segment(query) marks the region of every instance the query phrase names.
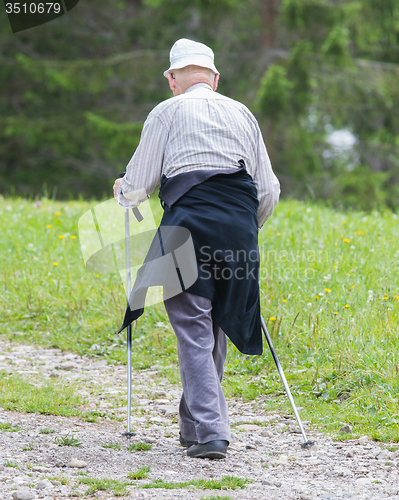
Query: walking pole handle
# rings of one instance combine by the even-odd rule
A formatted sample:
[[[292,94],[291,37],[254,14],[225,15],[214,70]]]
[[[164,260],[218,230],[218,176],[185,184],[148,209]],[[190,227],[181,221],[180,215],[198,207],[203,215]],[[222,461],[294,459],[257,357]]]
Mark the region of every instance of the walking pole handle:
[[[144,218],[137,207],[131,208],[134,215],[138,222],[141,222]],[[123,178],[125,176],[126,172],[122,172],[119,176],[119,178]]]

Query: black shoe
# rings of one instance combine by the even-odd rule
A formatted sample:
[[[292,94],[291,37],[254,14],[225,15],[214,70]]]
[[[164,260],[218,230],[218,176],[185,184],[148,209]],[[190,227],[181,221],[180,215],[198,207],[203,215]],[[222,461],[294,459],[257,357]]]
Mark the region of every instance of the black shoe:
[[[192,446],[196,445],[199,443],[196,441],[189,441],[184,438],[179,431],[179,441],[182,447],[187,448],[191,447]]]
[[[202,444],[197,444],[190,447],[187,451],[187,456],[195,458],[223,459],[226,458],[227,448],[229,443],[225,440],[215,440]]]

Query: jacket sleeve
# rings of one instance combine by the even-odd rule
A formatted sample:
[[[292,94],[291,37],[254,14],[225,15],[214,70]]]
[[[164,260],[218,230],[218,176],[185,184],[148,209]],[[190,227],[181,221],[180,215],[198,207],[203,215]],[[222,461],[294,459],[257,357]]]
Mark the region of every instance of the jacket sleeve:
[[[257,156],[256,161],[257,165],[253,179],[257,189],[258,199],[259,203],[258,210],[258,226],[260,230],[272,213],[274,208],[278,203],[280,192],[280,184],[272,169],[271,163],[263,139],[261,131],[258,126],[258,133]]]
[[[165,125],[155,116],[150,113],[144,124],[139,145],[128,164],[126,168],[126,172],[118,191],[118,201],[121,206],[127,208],[132,208],[136,207],[142,202],[146,200],[160,182],[161,178],[164,153],[168,134]]]

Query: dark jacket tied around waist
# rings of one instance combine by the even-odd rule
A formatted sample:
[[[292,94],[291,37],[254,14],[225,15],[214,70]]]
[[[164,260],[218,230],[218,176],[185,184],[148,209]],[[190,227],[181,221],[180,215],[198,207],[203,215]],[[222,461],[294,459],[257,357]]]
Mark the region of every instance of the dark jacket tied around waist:
[[[243,168],[233,174],[217,174],[192,187],[184,193],[169,207],[163,198],[162,193],[169,182],[168,178],[163,179],[159,196],[163,202],[164,213],[159,229],[175,227],[185,228],[190,232],[194,247],[198,276],[194,283],[186,288],[181,278],[180,283],[186,292],[206,297],[212,301],[213,316],[218,324],[239,350],[246,354],[262,354],[262,343],[260,317],[259,281],[258,222],[257,212],[258,206],[257,191],[251,177]],[[148,286],[157,285],[161,282],[149,283],[149,278],[145,279],[145,264],[164,255],[173,246],[177,249],[177,243],[173,245],[156,244],[152,245],[145,260],[142,273],[139,272],[129,300],[129,304],[134,304],[134,296],[145,294]],[[125,328],[143,313],[143,306],[132,311],[128,306],[121,330]],[[168,278],[163,277],[163,283],[166,289],[170,285]],[[178,268],[174,270],[174,275],[181,276]],[[177,268],[179,264],[174,260]]]

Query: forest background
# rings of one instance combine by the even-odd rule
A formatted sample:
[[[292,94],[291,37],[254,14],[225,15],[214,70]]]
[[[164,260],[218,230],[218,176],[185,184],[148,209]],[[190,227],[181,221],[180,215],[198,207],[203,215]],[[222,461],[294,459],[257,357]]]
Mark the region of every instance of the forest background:
[[[82,0],[71,12],[47,24],[13,34],[2,2],[0,9],[0,190],[2,194],[65,199],[110,197],[113,181],[125,167],[138,144],[143,123],[149,111],[161,101],[172,96],[162,73],[168,66],[169,49],[178,38],[187,37],[210,45],[215,53],[215,63],[221,73],[219,92],[247,104],[259,120],[274,168],[282,187],[282,196],[329,200],[333,206],[366,210],[389,208],[395,211],[399,205],[399,3],[395,0],[131,0],[122,1]]]

